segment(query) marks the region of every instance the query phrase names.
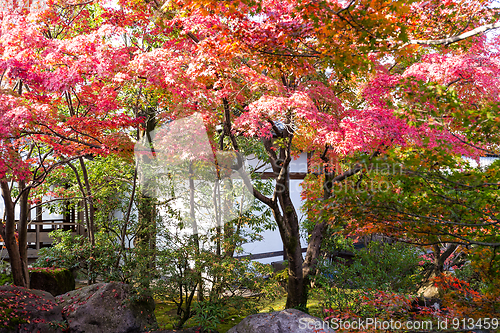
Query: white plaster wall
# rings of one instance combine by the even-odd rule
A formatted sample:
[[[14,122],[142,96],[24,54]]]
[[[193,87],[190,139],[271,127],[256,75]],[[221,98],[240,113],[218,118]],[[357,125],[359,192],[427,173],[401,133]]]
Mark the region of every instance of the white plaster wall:
[[[260,234],[264,237],[262,241],[244,244],[242,247],[244,252],[238,255],[258,254],[270,252],[283,251],[283,244],[277,227],[273,232],[271,229]],[[299,218],[300,223],[305,218],[300,209],[302,205],[301,194],[301,185],[302,180],[290,180],[290,192],[291,198]],[[292,161],[290,165],[290,172],[307,172],[307,154],[302,154],[299,158]],[[269,263],[283,260],[283,256],[278,256],[275,257],[256,260],[262,263]],[[302,247],[307,247],[307,242],[303,236],[301,240]],[[250,158],[248,162],[250,165],[255,166],[255,162]]]
[[[481,168],[485,168],[492,164],[494,161],[498,159],[498,157],[480,157],[479,162],[479,164]],[[474,160],[469,158],[465,158],[465,160],[469,161],[470,165],[473,167],[478,167],[478,163]]]
[[[55,214],[51,213],[46,209],[42,206],[42,219],[46,220],[49,219],[61,219],[64,217],[60,214]],[[4,215],[5,207],[4,203],[3,198],[0,198],[0,219],[2,219]],[[34,220],[36,219],[36,210],[33,206],[33,208],[31,211],[31,219]],[[18,220],[20,212],[19,207],[17,204],[15,211],[15,216]],[[51,198],[43,196],[42,202],[45,202],[50,200]]]

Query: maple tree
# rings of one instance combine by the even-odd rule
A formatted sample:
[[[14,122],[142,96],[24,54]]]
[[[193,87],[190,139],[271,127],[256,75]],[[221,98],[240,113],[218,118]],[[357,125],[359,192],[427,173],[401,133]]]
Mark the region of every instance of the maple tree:
[[[461,133],[453,135],[470,147],[472,156],[485,155],[495,157],[498,153],[498,84],[496,75],[498,63],[498,54],[490,51],[496,48],[496,39],[486,48],[484,40],[476,44],[476,49],[469,50],[467,54],[460,53],[444,55],[430,54],[423,61],[408,68],[404,75],[413,76],[428,82],[437,82],[440,86],[430,83],[430,87],[420,89],[419,104],[412,98],[412,107],[415,119],[422,112],[429,111],[433,127],[445,126],[455,133]],[[404,177],[395,176],[392,181],[398,194],[415,195],[409,202],[413,202],[415,214],[441,216],[442,227],[447,229],[441,232],[465,244],[495,246],[494,242],[484,241],[488,237],[494,235],[496,212],[495,203],[497,182],[498,162],[479,169],[468,166],[461,156],[452,155],[438,150],[430,153],[426,151],[418,151],[411,153],[397,152],[392,158],[406,168]],[[470,219],[470,225],[453,225],[453,214],[463,217],[466,209],[470,210],[463,219]],[[445,105],[450,112],[444,113],[435,107],[438,102]],[[448,208],[440,207],[439,203],[431,200],[440,200],[448,204]],[[428,197],[422,207],[418,208],[424,196]],[[471,228],[468,233],[460,227]],[[454,205],[459,210],[452,213]],[[430,91],[434,96],[427,96]],[[432,228],[436,233],[439,228]],[[419,193],[414,190],[420,188]],[[410,210],[406,208],[402,212]]]
[[[469,42],[468,47],[449,47],[436,52],[424,53],[417,61],[395,64],[389,69],[383,67],[364,90],[367,103],[404,112],[412,123],[427,123],[422,129],[446,131],[450,137],[436,140],[429,138],[424,142],[389,150],[382,156],[360,166],[358,175],[354,181],[339,183],[335,186],[336,199],[331,201],[330,221],[352,235],[383,234],[398,240],[425,246],[432,250],[434,259],[429,271],[429,278],[441,275],[445,269],[444,264],[454,256],[471,259],[473,269],[488,286],[482,293],[476,291],[472,301],[442,284],[452,296],[446,295],[447,306],[454,306],[453,299],[461,306],[460,311],[468,316],[480,316],[497,315],[490,305],[497,298],[498,274],[498,258],[496,252],[498,245],[498,161],[479,168],[468,165],[479,162],[479,156],[498,156],[498,43],[498,38],[481,36]],[[311,182],[305,189],[312,199],[321,191]],[[462,149],[451,149],[453,142],[462,142]],[[359,162],[359,157],[354,157],[350,162]],[[463,156],[470,156],[473,160],[466,160]],[[307,204],[314,210],[314,203]]]
[[[427,127],[429,116],[414,121],[410,108],[394,108],[375,103],[364,106],[356,95],[359,86],[373,78],[371,97],[382,96],[390,83],[383,75],[373,76],[373,69],[379,69],[390,56],[399,61],[420,57],[423,45],[442,45],[459,41],[496,27],[494,11],[490,11],[484,1],[466,5],[468,23],[464,23],[464,13],[453,11],[467,2],[417,2],[413,3],[393,1],[309,2],[258,2],[170,1],[163,6],[164,15],[159,19],[165,26],[181,29],[181,35],[174,43],[184,45],[183,52],[190,50],[189,55],[165,48],[156,50],[143,58],[148,62],[141,73],[151,81],[160,81],[163,88],[172,91],[176,112],[189,109],[218,116],[224,126],[220,148],[239,150],[236,135],[254,136],[261,140],[274,173],[275,191],[270,198],[253,189],[254,196],[271,208],[283,241],[289,264],[289,275],[287,307],[305,306],[307,299],[307,278],[314,268],[326,222],[318,219],[311,233],[306,257],[302,257],[298,216],[290,198],[289,179],[289,165],[294,156],[302,152],[317,152],[312,156],[316,164],[322,167],[325,174],[316,197],[318,209],[310,215],[327,214],[326,203],[332,198],[334,184],[361,171],[358,165],[349,170],[334,169],[338,161],[357,153],[374,158],[394,147],[427,146],[427,139],[435,145],[446,143],[448,153],[470,154],[470,149],[446,127]],[[417,80],[409,78],[407,92],[416,89]],[[466,36],[459,34],[469,26],[475,29]],[[180,107],[176,96],[189,97]],[[449,34],[458,36],[451,41],[440,37]],[[424,36],[432,36],[433,41],[419,39]],[[179,60],[185,60],[186,67],[179,66]],[[162,82],[159,73],[165,77]]]
[[[1,142],[0,182],[4,204],[5,221],[0,226],[0,232],[9,253],[14,283],[20,286],[30,286],[27,265],[27,225],[31,218],[30,203],[40,204],[39,199],[30,196],[30,191],[44,182],[48,174],[57,168],[76,159],[82,161],[83,156],[131,152],[131,143],[126,134],[120,131],[138,123],[135,119],[119,111],[120,104],[117,98],[118,84],[114,76],[123,63],[126,53],[123,49],[110,46],[110,40],[114,31],[88,22],[92,19],[88,11],[81,10],[82,5],[52,1],[44,11],[30,13],[25,9],[2,13],[0,42],[2,80],[1,109],[0,119],[2,123]],[[17,224],[18,244],[15,239],[16,227],[16,205],[21,210]],[[88,196],[84,199],[91,202],[92,198]],[[92,225],[88,227],[92,234]]]

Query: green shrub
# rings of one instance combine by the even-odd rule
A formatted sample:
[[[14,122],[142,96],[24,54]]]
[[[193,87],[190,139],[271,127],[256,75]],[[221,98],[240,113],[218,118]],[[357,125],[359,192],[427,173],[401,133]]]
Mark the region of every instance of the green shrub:
[[[91,246],[87,239],[83,236],[79,235],[72,235],[71,231],[55,230],[49,234],[54,240],[53,246],[48,248],[43,248],[39,250],[39,257],[32,266],[35,267],[53,267],[66,268],[72,271],[77,270],[81,272],[90,282],[95,283],[98,277],[105,281],[109,281],[113,280],[122,281],[122,275],[120,270],[115,268],[117,260],[118,247],[114,242],[110,241],[106,234],[101,232],[96,233],[96,238],[95,245]]]
[[[352,264],[348,265],[344,262],[340,261],[331,263],[324,261],[320,264],[320,269],[330,282],[338,286],[344,286],[350,289],[375,289],[403,293],[412,293],[418,289],[418,285],[423,278],[421,266],[419,265],[420,257],[420,252],[415,247],[400,243],[391,244],[375,242],[371,242],[367,248],[364,248],[356,252]]]
[[[177,321],[174,326],[179,330],[190,319],[206,331],[215,330],[224,316],[224,309],[245,307],[245,313],[252,312],[252,306],[256,308],[255,299],[248,298],[243,302],[241,297],[243,292],[260,297],[264,294],[274,294],[275,288],[271,287],[277,283],[269,279],[264,278],[272,272],[270,265],[253,264],[250,260],[236,258],[217,253],[205,243],[205,247],[198,250],[193,236],[172,236],[168,240],[168,245],[157,251],[157,272],[161,278],[155,280],[152,286],[156,299],[175,303],[177,308]],[[200,243],[205,240],[203,236],[199,236]],[[197,295],[203,293],[202,297]]]
[[[470,262],[466,262],[465,264],[458,268],[454,269],[453,273],[455,277],[462,281],[468,282],[471,289],[480,292],[484,292],[488,287],[488,283],[481,278],[481,274],[475,269]]]
[[[346,260],[339,259],[335,261],[321,260],[318,265],[319,273],[316,277],[316,283],[320,286],[319,291],[322,295],[325,308],[333,308],[343,311],[350,311],[361,315],[369,309],[362,307],[362,300],[373,295],[375,290],[399,293],[413,293],[417,291],[423,278],[422,269],[419,265],[420,253],[415,247],[400,243],[392,244],[373,242],[366,248],[356,251],[351,247],[351,251],[355,252],[355,256],[349,265]]]
[[[194,314],[192,319],[196,326],[200,327],[202,332],[206,332],[208,333],[216,330],[220,323],[222,319],[226,317],[228,310],[224,302],[220,301],[215,302],[205,301],[200,302],[196,302],[193,307]]]
[[[0,261],[0,287],[1,285],[12,284],[13,282],[13,280],[11,272],[9,263],[8,263],[4,261]]]

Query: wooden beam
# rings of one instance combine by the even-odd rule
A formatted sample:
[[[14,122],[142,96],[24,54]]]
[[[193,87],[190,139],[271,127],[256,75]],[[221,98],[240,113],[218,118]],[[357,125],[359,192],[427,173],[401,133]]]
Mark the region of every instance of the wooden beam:
[[[284,251],[275,251],[273,252],[269,252],[256,254],[244,255],[240,256],[236,256],[233,258],[240,259],[248,259],[252,260],[269,258],[274,257],[282,256],[284,255]],[[302,253],[305,253],[307,250],[307,248],[302,248]]]

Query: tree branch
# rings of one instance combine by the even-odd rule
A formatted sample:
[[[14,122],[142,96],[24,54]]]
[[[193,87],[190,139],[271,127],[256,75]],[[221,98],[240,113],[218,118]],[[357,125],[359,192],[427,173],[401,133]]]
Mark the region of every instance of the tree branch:
[[[449,45],[456,42],[469,38],[494,29],[500,28],[500,21],[495,23],[489,24],[478,27],[472,30],[462,34],[442,39],[432,40],[410,40],[407,44],[428,45]]]
[[[332,182],[338,182],[343,181],[343,180],[356,174],[361,171],[363,167],[362,166],[361,164],[357,164],[355,167],[348,170],[332,179]]]

